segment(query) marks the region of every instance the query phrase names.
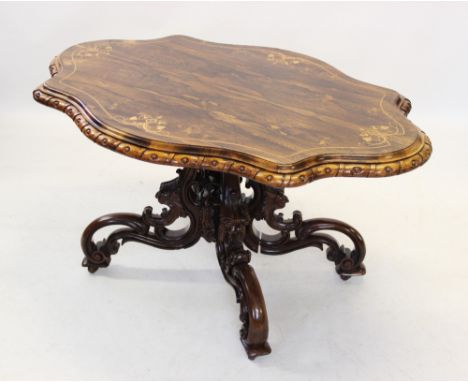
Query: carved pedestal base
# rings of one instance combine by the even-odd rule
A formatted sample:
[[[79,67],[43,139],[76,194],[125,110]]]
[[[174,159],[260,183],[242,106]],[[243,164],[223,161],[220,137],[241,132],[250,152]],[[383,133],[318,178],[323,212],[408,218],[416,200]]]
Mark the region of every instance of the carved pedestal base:
[[[226,280],[234,289],[237,301],[240,305],[240,318],[242,325],[240,333],[241,341],[250,359],[271,353],[268,341],[268,318],[262,291],[254,270],[249,264],[251,255],[244,246],[256,252],[273,255],[282,254],[310,246],[320,247],[327,246],[327,258],[335,263],[335,269],[342,279],[365,274],[365,269],[362,263],[365,255],[365,246],[361,235],[351,226],[333,219],[319,219],[303,220],[300,213],[295,210],[292,219],[284,219],[282,214],[275,211],[284,207],[288,201],[282,189],[275,189],[248,180],[246,186],[253,189],[253,195],[247,198],[240,190],[241,178],[235,175],[206,171],[183,169],[177,171],[179,176],[171,181],[162,183],[156,198],[160,203],[169,206],[159,214],[154,214],[151,207],[146,207],[141,215],[126,213],[116,213],[97,218],[83,232],[81,243],[85,256],[82,265],[93,273],[99,268],[108,266],[121,245],[128,241],[135,241],[165,249],[177,249],[191,247],[202,237],[207,241],[216,243],[216,251],[221,270]],[[352,251],[338,245],[337,241],[327,234],[318,231],[335,230],[348,236],[355,246]],[[264,220],[279,233],[273,235],[259,234],[253,225],[253,220]],[[122,226],[101,241],[93,242],[95,231],[110,225]],[[188,217],[190,222],[186,228],[178,230],[166,228],[180,217]]]

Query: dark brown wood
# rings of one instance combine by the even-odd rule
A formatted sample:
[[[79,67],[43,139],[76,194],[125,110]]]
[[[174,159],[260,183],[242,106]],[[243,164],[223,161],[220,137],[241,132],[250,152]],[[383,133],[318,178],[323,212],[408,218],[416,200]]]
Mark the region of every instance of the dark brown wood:
[[[215,223],[211,215],[213,207],[210,202],[214,190],[210,189],[211,176],[220,177],[216,174],[203,176],[196,170],[178,170],[180,176],[170,181],[162,183],[156,197],[161,204],[167,205],[170,209],[163,209],[161,214],[153,214],[152,207],[146,207],[141,215],[122,213],[116,213],[103,216],[93,221],[85,230],[82,236],[81,245],[86,256],[82,263],[92,274],[100,267],[106,267],[110,264],[111,256],[117,252],[120,246],[119,241],[123,244],[128,241],[135,241],[165,249],[180,249],[192,246],[203,236],[207,241],[215,241]],[[112,225],[126,226],[115,231],[105,239],[96,243],[92,240],[94,233],[104,227]],[[173,223],[180,217],[189,217],[189,223],[187,227],[177,230],[165,228]],[[216,188],[220,185],[215,183]]]
[[[160,39],[144,41],[112,40],[89,42],[71,47],[58,56],[50,66],[51,78],[33,92],[37,101],[66,112],[88,138],[105,147],[131,157],[155,163],[233,173],[267,185],[280,188],[298,186],[317,179],[334,176],[380,177],[400,174],[423,164],[430,157],[431,147],[428,137],[406,118],[412,104],[397,92],[353,79],[322,61],[300,54],[277,49],[212,43],[183,36],[172,36]]]
[[[327,177],[337,176],[374,177],[396,175],[414,169],[428,160],[432,150],[429,138],[406,118],[411,109],[411,102],[394,91],[355,80],[319,60],[296,53],[270,48],[217,44],[182,36],[173,36],[162,39],[145,41],[110,40],[85,43],[71,47],[56,58],[50,66],[51,78],[32,93],[37,101],[66,113],[86,136],[102,146],[131,157],[150,162],[181,167],[176,178],[162,184],[155,198],[166,207],[157,215],[147,206],[141,215],[129,213],[114,213],[97,218],[84,230],[81,242],[85,257],[82,264],[92,273],[110,264],[111,258],[126,241],[134,241],[164,249],[187,248],[197,243],[200,238],[215,243],[218,261],[225,279],[233,288],[240,307],[241,341],[250,359],[270,353],[267,312],[261,288],[250,262],[250,250],[270,255],[279,255],[310,246],[327,249],[327,258],[334,262],[336,271],[343,280],[366,274],[363,262],[366,251],[364,241],[356,229],[338,220],[322,218],[304,220],[298,210],[287,220],[278,212],[288,201],[283,189]],[[339,245],[333,237],[322,231],[337,231],[349,237],[355,247],[351,250]],[[262,235],[254,229],[253,220],[263,220],[278,233]],[[107,226],[119,226],[101,242],[94,239],[96,232]],[[168,227],[181,217],[189,218],[184,229],[174,230]],[[241,193],[240,184],[244,179],[254,192],[248,197]]]
[[[216,224],[214,215],[219,202],[220,185],[219,180],[220,174],[204,171],[198,171],[190,169],[177,170],[179,176],[170,181],[162,183],[156,197],[160,203],[169,207],[162,210],[161,214],[154,214],[152,207],[146,207],[141,215],[122,213],[116,213],[103,216],[93,221],[85,230],[82,236],[81,245],[86,256],[82,263],[90,272],[94,272],[100,267],[106,267],[110,264],[111,256],[119,250],[119,242],[136,241],[164,249],[180,249],[192,246],[202,237],[211,242],[216,241]],[[96,243],[92,240],[94,233],[104,227],[117,224],[128,228],[116,230],[104,240]],[[189,223],[186,227],[176,230],[166,228],[181,217],[189,217]]]
[[[327,258],[335,263],[337,272],[344,281],[353,276],[365,275],[366,271],[363,262],[366,251],[364,240],[357,230],[345,223],[334,219],[323,218],[303,220],[300,211],[294,211],[292,219],[284,219],[283,214],[274,211],[284,208],[288,200],[282,189],[275,189],[248,180],[247,187],[254,188],[254,196],[250,198],[248,202],[251,215],[257,220],[265,220],[270,227],[278,232],[274,234],[264,234],[260,236],[254,227],[252,220],[247,228],[244,242],[248,248],[256,252],[260,249],[261,254],[277,255],[312,246],[323,249],[323,245],[328,245]],[[339,245],[337,241],[329,235],[318,231],[333,231],[342,232],[352,240],[354,247],[353,251]]]
[[[268,334],[268,320],[265,304],[260,286],[253,268],[248,265],[251,255],[249,251],[244,249],[243,244],[245,229],[251,222],[247,205],[241,193],[240,186],[241,179],[234,175],[222,174],[221,185],[218,237],[216,247],[219,263],[226,281],[234,288],[240,307],[240,318],[243,324],[241,331],[241,340],[250,359],[263,355],[269,354],[271,350],[267,342]]]
[[[191,247],[202,237],[209,242],[215,242],[219,265],[226,280],[234,289],[240,308],[240,319],[242,323],[240,337],[249,358],[269,354],[271,349],[268,343],[268,319],[264,298],[254,270],[250,265],[251,254],[243,245],[256,252],[260,246],[261,253],[277,255],[310,246],[319,247],[328,246],[327,258],[336,264],[336,271],[344,281],[352,276],[365,275],[365,269],[362,263],[365,255],[365,246],[362,237],[355,229],[344,223],[333,219],[320,219],[302,220],[301,214],[296,211],[291,219],[286,219],[275,211],[283,207],[287,201],[284,190],[272,188],[250,181],[246,184],[253,189],[253,195],[247,198],[240,190],[241,178],[235,175],[201,170],[183,169],[178,171],[178,177],[162,184],[156,196],[159,202],[170,207],[162,210],[161,214],[154,214],[151,207],[146,207],[141,215],[129,213],[117,213],[106,215],[95,220],[86,228],[82,236],[82,248],[85,255],[82,265],[92,273],[100,268],[109,266],[112,257],[126,241],[134,241],[165,249],[177,249]],[[352,251],[338,245],[337,241],[329,235],[316,232],[323,230],[336,230],[350,237],[354,245]],[[270,226],[279,232],[275,235],[259,235],[253,227],[253,219],[259,220],[264,219]],[[98,243],[93,240],[95,233],[101,229],[113,225],[121,226]],[[178,230],[167,229],[178,217],[189,217],[189,223],[185,228]],[[291,232],[295,232],[295,237],[291,237]]]

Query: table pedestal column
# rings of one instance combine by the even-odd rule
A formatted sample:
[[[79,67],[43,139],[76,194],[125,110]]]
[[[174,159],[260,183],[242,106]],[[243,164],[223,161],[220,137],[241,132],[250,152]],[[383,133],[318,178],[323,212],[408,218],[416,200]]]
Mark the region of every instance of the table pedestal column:
[[[169,206],[156,215],[149,206],[145,208],[142,215],[127,213],[116,213],[103,216],[90,223],[83,233],[81,242],[85,257],[82,263],[92,274],[99,268],[108,266],[121,245],[128,241],[135,241],[165,249],[177,249],[191,247],[202,237],[208,241],[216,243],[216,251],[221,270],[226,280],[234,289],[240,308],[240,319],[242,323],[240,334],[242,343],[250,359],[270,353],[271,349],[267,342],[268,332],[268,318],[262,291],[254,270],[249,264],[251,255],[244,245],[254,251],[272,255],[288,253],[297,249],[313,246],[323,249],[323,245],[328,246],[327,258],[335,263],[336,272],[344,279],[366,273],[362,262],[365,255],[365,246],[361,235],[351,226],[333,219],[319,219],[303,220],[299,212],[294,212],[292,219],[284,219],[282,214],[274,212],[284,207],[287,200],[283,190],[271,188],[252,181],[247,181],[246,186],[253,188],[253,196],[247,197],[242,194],[240,187],[242,179],[235,175],[201,170],[183,169],[178,171],[179,176],[171,181],[162,183],[156,198],[160,203]],[[350,237],[354,245],[353,251],[338,245],[337,241],[329,235],[317,231],[336,230]],[[259,234],[253,225],[253,220],[264,220],[279,233],[273,235]],[[96,242],[92,238],[99,229],[111,225],[121,226],[103,240]],[[190,222],[185,228],[177,230],[166,228],[180,217],[188,217]]]

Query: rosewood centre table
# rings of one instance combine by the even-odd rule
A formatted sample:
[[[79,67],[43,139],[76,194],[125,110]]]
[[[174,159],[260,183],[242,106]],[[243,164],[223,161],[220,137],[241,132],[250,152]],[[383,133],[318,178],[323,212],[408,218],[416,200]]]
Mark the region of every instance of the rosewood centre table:
[[[279,211],[288,201],[283,189],[302,185],[327,177],[381,177],[401,174],[422,165],[431,155],[431,144],[427,136],[406,118],[411,108],[410,101],[395,91],[354,80],[324,62],[301,54],[271,48],[218,44],[182,36],[172,36],[149,41],[111,40],[84,43],[69,48],[53,60],[49,67],[52,77],[32,92],[35,100],[66,113],[86,137],[102,146],[130,157],[153,163],[180,167],[177,178],[162,184],[155,198],[166,207],[158,215],[147,206],[141,215],[130,213],[115,213],[103,216],[90,223],[82,235],[81,244],[85,256],[82,265],[92,272],[108,265],[122,243],[135,241],[165,249],[178,249],[192,246],[201,238],[215,244],[218,261],[225,279],[234,289],[240,308],[241,340],[250,359],[270,353],[267,312],[261,289],[253,268],[249,264],[252,251],[272,255],[283,254],[310,246],[327,249],[326,253],[342,280],[365,273],[363,262],[366,250],[363,239],[356,229],[338,220],[323,218],[304,220],[297,210],[287,220]],[[351,250],[342,246],[327,232],[332,230],[348,235],[354,245]],[[99,229],[112,225],[120,226],[103,240],[95,241],[94,235]],[[253,220],[264,220],[277,234],[261,233],[254,227]],[[187,228],[176,230],[167,227],[181,217],[187,217],[189,221]],[[242,180],[253,192],[247,197],[240,189]]]

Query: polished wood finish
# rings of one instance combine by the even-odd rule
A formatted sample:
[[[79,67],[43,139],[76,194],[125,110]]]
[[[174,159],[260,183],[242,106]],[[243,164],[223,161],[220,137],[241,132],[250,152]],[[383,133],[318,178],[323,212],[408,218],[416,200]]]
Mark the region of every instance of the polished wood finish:
[[[327,246],[327,258],[335,263],[335,270],[342,279],[346,280],[353,276],[361,276],[365,274],[363,262],[366,250],[364,242],[357,230],[345,223],[332,219],[320,219],[302,220],[301,214],[296,211],[291,219],[286,219],[275,210],[283,208],[287,200],[283,189],[272,188],[250,180],[246,185],[254,191],[251,196],[244,195],[240,188],[242,178],[231,174],[189,169],[178,170],[178,177],[162,184],[156,196],[159,202],[168,206],[161,214],[154,214],[151,207],[146,207],[141,215],[129,213],[116,213],[103,216],[91,222],[82,235],[82,248],[85,255],[82,265],[92,273],[103,267],[109,266],[112,257],[126,241],[134,241],[164,249],[177,249],[191,247],[201,238],[215,243],[219,265],[226,280],[234,289],[237,301],[240,305],[240,318],[242,325],[240,332],[241,341],[250,359],[271,353],[271,349],[268,343],[268,316],[262,291],[254,270],[250,265],[251,253],[244,246],[256,252],[277,255],[312,246],[322,249]],[[321,232],[334,230],[342,233],[350,238],[354,246],[353,251],[338,245],[337,241],[328,234]],[[264,220],[279,232],[275,235],[260,234],[253,227],[253,220]],[[103,228],[115,225],[120,226],[101,241],[95,242],[94,235]],[[178,230],[168,228],[178,217],[189,217],[188,226]]]
[[[243,243],[246,228],[251,222],[248,209],[248,204],[242,194],[240,188],[241,181],[239,177],[229,174],[222,174],[221,179],[219,211],[217,220],[218,232],[216,247],[217,254],[220,266],[226,281],[234,288],[240,307],[240,318],[243,324],[240,334],[242,342],[250,359],[263,355],[269,354],[271,350],[267,342],[268,334],[268,318],[262,291],[253,268],[248,265],[251,255],[249,251],[244,249]]]
[[[94,220],[83,232],[81,243],[85,257],[82,264],[92,273],[110,264],[111,258],[125,242],[134,241],[164,249],[178,249],[191,247],[202,238],[215,244],[219,265],[225,279],[233,288],[240,307],[241,341],[250,359],[271,353],[268,341],[268,316],[262,291],[254,270],[249,264],[252,251],[272,255],[279,255],[308,247],[327,248],[327,258],[335,264],[335,271],[344,280],[367,273],[363,263],[366,252],[364,240],[356,229],[338,220],[322,218],[305,220],[297,210],[288,220],[279,212],[288,201],[283,189],[331,176],[376,177],[400,174],[422,165],[429,158],[432,149],[428,137],[406,118],[411,108],[409,100],[391,90],[354,80],[321,61],[299,54],[276,49],[211,43],[182,36],[174,36],[161,39],[145,41],[110,40],[85,43],[71,47],[56,58],[50,66],[51,78],[32,92],[37,101],[66,113],[87,137],[100,145],[125,155],[149,162],[183,167],[175,179],[162,183],[155,198],[166,207],[157,215],[151,207],[146,207],[141,215],[130,213],[113,213]],[[354,248],[346,249],[325,231],[337,231],[351,239]],[[254,220],[263,220],[277,233],[271,234],[259,233],[254,226]],[[95,233],[108,226],[118,226],[104,239],[96,242]],[[177,230],[169,228],[178,218],[188,218],[188,226]],[[242,180],[253,194],[247,197],[241,191]]]
[[[430,157],[431,145],[427,136],[406,118],[411,108],[409,100],[394,91],[352,79],[324,62],[301,54],[277,49],[212,43],[183,36],[172,36],[161,39],[144,41],[109,40],[84,43],[71,47],[55,58],[50,67],[52,77],[33,92],[37,101],[66,112],[86,136],[103,146],[128,156],[155,163],[233,173],[270,186],[281,188],[298,186],[317,179],[334,176],[380,177],[400,174],[423,164]]]
[[[284,219],[283,214],[275,211],[284,208],[288,200],[283,189],[272,188],[249,180],[246,185],[254,190],[254,197],[249,200],[249,211],[254,220],[263,220],[278,233],[272,234],[259,233],[253,225],[253,219],[248,226],[244,241],[247,247],[253,251],[271,255],[280,255],[311,246],[317,247],[323,250],[323,245],[327,246],[327,258],[335,263],[337,272],[342,279],[346,280],[353,276],[364,276],[366,272],[363,262],[366,250],[363,238],[356,229],[346,223],[333,219],[326,218],[303,220],[300,211],[294,211],[292,219]],[[351,251],[342,246],[331,236],[319,231],[330,231],[335,230],[349,237],[353,243],[355,249]]]

